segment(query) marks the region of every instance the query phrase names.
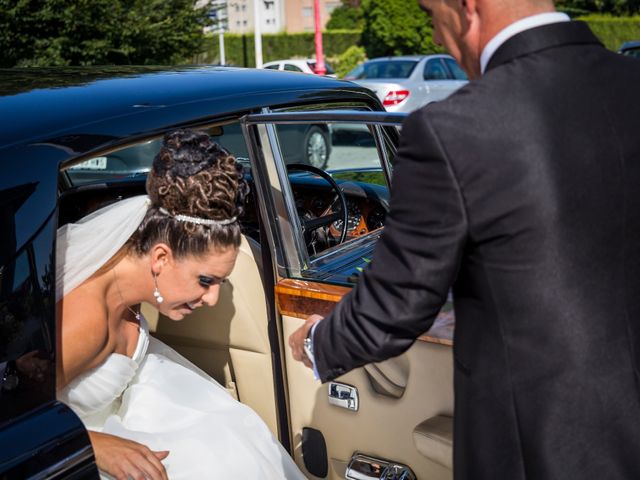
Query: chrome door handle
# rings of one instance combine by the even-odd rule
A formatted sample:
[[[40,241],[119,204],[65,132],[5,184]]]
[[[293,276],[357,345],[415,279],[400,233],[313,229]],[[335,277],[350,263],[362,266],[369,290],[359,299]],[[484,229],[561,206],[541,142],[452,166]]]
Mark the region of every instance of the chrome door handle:
[[[354,411],[357,411],[359,406],[358,397],[358,392],[356,387],[351,386],[337,382],[330,382],[328,385],[328,400],[330,404],[334,405]]]
[[[345,475],[345,479],[350,480],[416,480],[416,476],[408,466],[400,463],[384,460],[355,452],[352,456],[347,468]]]

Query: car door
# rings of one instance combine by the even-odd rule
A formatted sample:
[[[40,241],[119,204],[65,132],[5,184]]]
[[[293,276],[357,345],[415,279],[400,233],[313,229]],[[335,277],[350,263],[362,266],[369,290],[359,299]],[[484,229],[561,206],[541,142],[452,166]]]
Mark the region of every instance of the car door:
[[[0,184],[0,479],[47,478],[97,478],[98,473],[87,433],[77,416],[66,406],[56,401],[55,392],[56,332],[54,247],[57,216],[57,182],[58,170],[57,153],[42,145],[29,145],[29,149],[5,148],[0,154],[5,159]]]
[[[413,478],[450,479],[453,401],[452,372],[452,342],[453,318],[450,302],[445,306],[433,328],[427,332],[404,354],[381,363],[357,369],[325,385],[314,379],[312,371],[292,359],[286,340],[311,313],[328,314],[338,301],[350,291],[371,259],[375,244],[383,231],[384,219],[389,207],[388,187],[393,174],[393,159],[398,139],[398,127],[405,115],[380,112],[311,112],[277,113],[265,112],[243,118],[243,125],[249,144],[249,152],[266,237],[273,257],[274,295],[277,308],[274,313],[280,353],[278,359],[283,371],[283,388],[287,406],[289,435],[295,460],[309,478]],[[320,171],[288,164],[281,145],[287,141],[282,125],[325,123],[332,136],[332,153],[326,168]]]

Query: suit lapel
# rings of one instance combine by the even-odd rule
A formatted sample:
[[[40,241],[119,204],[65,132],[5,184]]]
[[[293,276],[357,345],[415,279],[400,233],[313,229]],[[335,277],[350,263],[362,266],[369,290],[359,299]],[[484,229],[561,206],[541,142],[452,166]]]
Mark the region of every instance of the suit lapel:
[[[601,44],[597,37],[592,33],[586,23],[578,21],[569,21],[550,24],[526,30],[508,39],[504,44],[499,47],[491,58],[487,66],[486,71],[516,58],[553,47],[569,44],[584,44],[586,43]]]

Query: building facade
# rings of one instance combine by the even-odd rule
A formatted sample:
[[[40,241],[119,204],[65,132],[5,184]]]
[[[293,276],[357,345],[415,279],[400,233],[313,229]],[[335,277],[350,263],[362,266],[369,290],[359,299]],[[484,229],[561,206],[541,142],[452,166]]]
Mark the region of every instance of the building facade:
[[[258,7],[261,20],[260,27],[261,33],[296,32],[314,31],[315,27],[314,20],[314,0],[214,0],[210,4],[217,12],[218,18],[224,19],[224,25],[225,31],[236,33],[254,33],[254,1],[259,1]],[[341,0],[319,0],[321,21],[323,29],[329,19],[332,11],[341,5]],[[219,8],[222,3],[227,7]]]
[[[311,32],[315,30],[314,13],[314,0],[284,0],[285,6],[284,10],[285,22],[285,30],[290,33],[301,32]],[[333,10],[341,5],[340,0],[319,0],[320,12],[320,18],[323,30],[328,21]]]

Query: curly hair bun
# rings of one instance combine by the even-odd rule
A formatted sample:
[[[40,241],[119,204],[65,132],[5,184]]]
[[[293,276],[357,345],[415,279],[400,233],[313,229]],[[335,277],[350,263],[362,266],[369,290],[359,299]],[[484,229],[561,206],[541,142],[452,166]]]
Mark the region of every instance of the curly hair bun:
[[[172,215],[185,215],[207,219],[222,220],[241,216],[244,201],[248,188],[243,176],[242,168],[228,151],[214,141],[204,132],[182,129],[166,134],[161,148],[155,159],[147,180],[147,192],[154,206],[166,210]]]

